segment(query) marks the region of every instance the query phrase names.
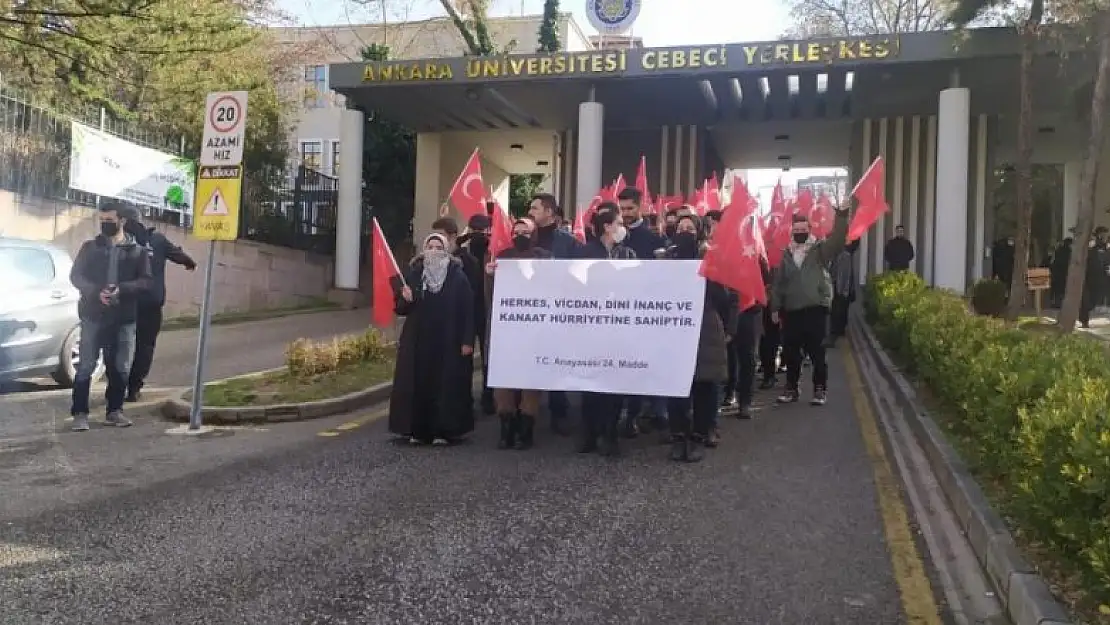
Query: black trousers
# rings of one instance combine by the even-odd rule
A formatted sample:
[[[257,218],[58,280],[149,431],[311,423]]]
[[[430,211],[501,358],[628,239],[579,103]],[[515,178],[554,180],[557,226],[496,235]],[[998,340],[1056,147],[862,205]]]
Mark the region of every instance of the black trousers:
[[[781,343],[781,329],[779,325],[771,322],[771,312],[765,308],[763,312],[763,332],[759,342],[759,354],[760,364],[765,378],[773,378],[776,372],[776,356]]]
[[[717,383],[706,381],[695,381],[691,385],[690,396],[668,399],[668,417],[671,433],[675,435],[688,435],[692,434],[703,438],[708,437],[718,410]]]
[[[787,369],[787,388],[797,391],[804,354],[808,354],[812,363],[813,375],[813,383],[815,387],[826,387],[828,375],[825,344],[828,310],[824,307],[814,306],[784,313],[782,330],[783,354]]]
[[[615,439],[619,419],[625,396],[614,394],[590,392],[584,392],[582,396],[582,430],[581,435],[587,439],[596,439],[599,435]]]
[[[163,320],[163,309],[161,305],[140,304],[137,312],[135,336],[135,351],[128,382],[128,393],[133,394],[139,392],[143,386],[152,366],[155,352],[157,339],[161,329]]]
[[[737,389],[739,374],[739,367],[738,356],[735,343],[736,339],[735,337],[726,344],[728,378],[724,389],[726,394],[735,394]]]
[[[847,295],[837,295],[833,297],[830,313],[830,332],[833,337],[845,337],[848,320],[848,312],[851,301]]]
[[[735,383],[728,388],[734,391],[738,402],[743,406],[751,403],[753,396],[756,366],[756,357],[757,343],[763,320],[763,309],[761,307],[743,311],[738,315],[736,333],[730,345],[730,355],[734,358],[736,365]]]

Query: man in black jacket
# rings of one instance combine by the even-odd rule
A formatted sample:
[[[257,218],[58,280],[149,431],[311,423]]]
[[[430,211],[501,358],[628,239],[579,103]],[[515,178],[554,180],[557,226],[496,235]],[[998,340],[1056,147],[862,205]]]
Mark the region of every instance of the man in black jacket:
[[[125,232],[133,237],[136,242],[145,248],[149,256],[152,279],[149,289],[140,294],[137,306],[135,333],[135,351],[129,378],[126,401],[133,402],[138,400],[153,362],[157,339],[163,322],[163,309],[166,297],[165,276],[166,260],[183,266],[189,271],[194,271],[197,265],[184,251],[154,229],[145,227],[139,209],[130,206],[122,209]]]
[[[152,279],[149,254],[125,230],[127,220],[120,215],[125,209],[116,202],[103,204],[97,213],[101,234],[81,245],[70,274],[70,281],[80,293],[79,310],[80,328],[79,361],[72,391],[72,430],[88,431],[89,398],[91,378],[102,352],[107,370],[108,386],[106,392],[106,425],[124,427],[132,425],[122,412],[129,372],[135,348],[136,323],[138,299],[150,286]]]

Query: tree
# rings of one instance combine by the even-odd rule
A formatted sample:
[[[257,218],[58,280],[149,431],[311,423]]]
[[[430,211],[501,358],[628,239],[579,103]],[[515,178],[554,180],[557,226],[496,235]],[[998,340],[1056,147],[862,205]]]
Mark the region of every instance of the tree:
[[[1063,303],[1057,322],[1058,327],[1065,332],[1073,332],[1079,315],[1085,279],[1088,246],[1094,226],[1096,209],[1095,200],[1095,191],[1102,152],[1106,141],[1106,109],[1110,102],[1110,9],[1102,5],[1094,16],[1099,46],[1098,65],[1094,80],[1090,113],[1090,131],[1081,175],[1076,230]]]
[[[373,215],[377,217],[387,240],[396,243],[409,238],[414,210],[416,152],[415,135],[411,130],[368,111],[364,134],[364,154],[362,166],[365,199],[364,204],[368,204]],[[384,61],[390,59],[390,50],[387,45],[371,44],[361,50],[361,58],[366,61]]]
[[[559,0],[545,0],[542,21],[539,30],[539,43],[538,52],[557,52],[561,48],[558,31],[559,9]]]
[[[785,35],[791,38],[804,38],[818,36],[848,36],[928,31],[941,29],[946,23],[947,17],[945,12],[946,0],[792,0],[790,7],[794,22]]]
[[[440,0],[440,3],[464,40],[469,55],[478,56],[489,56],[497,53],[488,29],[488,16],[489,0]]]
[[[5,67],[4,80],[39,101],[63,111],[103,107],[113,120],[132,122],[152,133],[184,139],[187,154],[198,154],[202,134],[205,96],[210,91],[247,89],[250,95],[245,162],[248,172],[283,167],[287,150],[285,117],[286,105],[279,90],[279,77],[289,61],[270,41],[268,33],[254,23],[273,14],[268,0],[21,0],[0,22],[0,66]]]
[[[1016,194],[1016,217],[1014,260],[1006,316],[1010,320],[1017,319],[1025,302],[1023,295],[1026,291],[1025,280],[1028,267],[1030,232],[1033,208],[1032,185],[1032,162],[1034,137],[1032,93],[1032,68],[1036,39],[1045,15],[1045,0],[1032,0],[1027,13],[1019,26],[1021,45],[1019,77],[1019,102],[1017,159],[1015,165],[1017,175]],[[956,0],[950,15],[951,22],[960,27],[965,27],[973,21],[983,16],[997,4],[996,0]]]
[[[543,180],[543,174],[510,175],[510,187],[509,210],[510,214],[515,217],[521,217],[526,216],[533,196],[538,192]]]

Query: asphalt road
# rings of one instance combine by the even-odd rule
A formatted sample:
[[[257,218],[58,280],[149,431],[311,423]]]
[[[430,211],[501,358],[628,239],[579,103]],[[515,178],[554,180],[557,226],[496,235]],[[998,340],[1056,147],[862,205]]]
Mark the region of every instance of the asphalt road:
[[[569,441],[542,431],[533,452],[495,451],[495,424],[483,419],[470,443],[448,449],[410,448],[392,443],[382,423],[341,425],[338,420],[216,432],[206,437],[170,437],[152,422],[127,430],[95,429],[63,455],[70,469],[43,470],[38,488],[24,475],[0,502],[0,624],[296,625],[301,624],[683,624],[893,625],[906,622],[884,537],[872,467],[863,443],[839,355],[835,355],[828,406],[763,407],[753,422],[725,421],[725,442],[699,465],[677,465],[665,460],[666,449],[641,438],[630,445],[620,461],[573,454]]]

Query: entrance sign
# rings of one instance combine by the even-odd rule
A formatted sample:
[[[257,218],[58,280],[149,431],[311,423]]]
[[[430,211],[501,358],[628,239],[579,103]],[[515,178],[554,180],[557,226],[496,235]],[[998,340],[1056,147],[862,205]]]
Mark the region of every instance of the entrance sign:
[[[901,54],[900,39],[888,35],[771,42],[755,44],[712,45],[577,52],[560,52],[539,54],[374,62],[334,66],[334,83],[352,87],[373,84],[467,82],[592,77],[704,75],[785,68],[826,71],[832,64],[846,69],[863,64],[880,63],[898,59]],[[359,71],[352,76],[351,68]]]
[[[641,8],[641,0],[586,0],[586,13],[590,24],[602,35],[619,35],[629,31],[637,18]]]
[[[213,241],[231,241],[238,239],[240,202],[242,182],[242,166],[218,167],[202,166],[199,172],[195,197],[193,234],[197,239]]]
[[[499,260],[495,276],[490,333],[489,387],[499,388],[586,391],[648,396],[688,396],[694,372],[704,305],[705,281],[697,273],[700,261],[580,260],[544,260]]]
[[[243,91],[208,93],[206,104],[205,123],[200,161],[201,166],[241,165],[243,157],[247,111],[247,92]]]

